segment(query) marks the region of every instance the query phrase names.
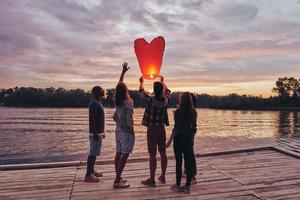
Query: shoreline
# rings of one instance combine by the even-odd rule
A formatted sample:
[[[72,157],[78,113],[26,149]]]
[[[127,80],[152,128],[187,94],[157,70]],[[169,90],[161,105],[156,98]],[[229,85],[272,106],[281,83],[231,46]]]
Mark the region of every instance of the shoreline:
[[[292,112],[296,111],[300,111],[300,107],[262,107],[260,108],[209,108],[207,109],[223,110],[233,110],[250,111],[288,111]]]
[[[287,111],[292,112],[296,111],[296,112],[300,111],[300,107],[268,107],[250,108],[236,108],[210,107],[196,107],[196,109],[204,109],[223,110],[232,110],[251,111]],[[7,108],[19,108],[38,109],[70,109],[70,108],[74,109],[79,108],[77,109],[88,108],[86,107],[42,107],[22,106],[12,106],[0,105],[0,107]],[[136,107],[133,109],[145,109],[142,107]],[[108,109],[112,109],[115,107],[104,107],[104,108]],[[177,107],[175,107],[170,107],[170,109],[173,109]]]

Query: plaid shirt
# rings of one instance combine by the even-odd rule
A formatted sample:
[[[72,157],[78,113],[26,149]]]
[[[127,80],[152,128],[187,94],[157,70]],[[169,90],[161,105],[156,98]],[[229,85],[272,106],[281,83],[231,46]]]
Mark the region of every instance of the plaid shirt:
[[[165,126],[163,125],[169,126],[169,122],[167,110],[169,104],[170,94],[170,90],[165,91],[165,96],[163,97],[163,101],[158,101],[155,97],[148,95],[142,88],[139,92],[141,98],[145,100],[146,102],[146,106],[145,111],[143,116],[142,125],[147,126],[145,127],[160,126]]]

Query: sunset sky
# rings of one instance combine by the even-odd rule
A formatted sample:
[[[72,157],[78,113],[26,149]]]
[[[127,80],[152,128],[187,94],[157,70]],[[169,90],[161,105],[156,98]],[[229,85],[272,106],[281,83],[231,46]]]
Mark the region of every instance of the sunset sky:
[[[154,37],[161,35],[166,39],[166,46],[161,74],[165,76],[166,82],[172,90],[186,90],[204,93],[220,95],[231,93],[269,96],[277,78],[283,76],[292,76],[300,78],[300,0],[194,0],[190,1],[172,0],[157,1],[105,0],[21,0],[17,1],[7,0],[0,0],[0,88],[5,88],[19,86],[80,88],[89,89],[96,84],[108,88],[114,87],[118,79],[122,62],[128,61],[131,68],[125,80],[130,89],[137,89],[140,72],[133,48],[133,42],[136,38],[143,37],[150,41]]]

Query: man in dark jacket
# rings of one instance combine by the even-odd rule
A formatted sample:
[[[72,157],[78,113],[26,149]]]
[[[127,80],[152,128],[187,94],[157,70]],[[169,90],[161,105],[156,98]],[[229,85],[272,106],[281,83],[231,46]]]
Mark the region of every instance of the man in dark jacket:
[[[97,172],[94,170],[94,166],[96,161],[96,156],[100,156],[102,141],[105,137],[104,130],[105,120],[104,109],[102,104],[101,101],[104,97],[104,91],[100,86],[97,86],[93,87],[92,92],[93,97],[89,105],[89,134],[90,148],[89,155],[87,159],[87,170],[85,178],[85,182],[99,182],[99,179],[96,177],[101,177],[102,175],[103,174]]]

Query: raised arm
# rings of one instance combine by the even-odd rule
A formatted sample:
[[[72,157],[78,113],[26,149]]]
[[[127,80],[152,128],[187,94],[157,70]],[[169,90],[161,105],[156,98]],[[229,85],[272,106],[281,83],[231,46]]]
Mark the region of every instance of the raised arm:
[[[141,98],[146,101],[149,101],[150,99],[150,97],[144,89],[144,80],[142,76],[141,76],[139,80],[140,84],[139,88],[139,92],[140,98]]]
[[[164,81],[164,77],[163,76],[159,76],[160,80],[160,81],[163,85],[164,89],[164,92],[165,96],[169,97],[171,94],[171,89],[170,91]]]
[[[140,84],[139,87],[139,91],[144,91],[144,80],[142,75],[139,80]]]
[[[125,61],[122,65],[122,69],[123,67],[122,72],[120,76],[119,81],[119,82],[123,82],[125,73],[131,68],[129,66],[128,68],[128,63],[126,62]]]

